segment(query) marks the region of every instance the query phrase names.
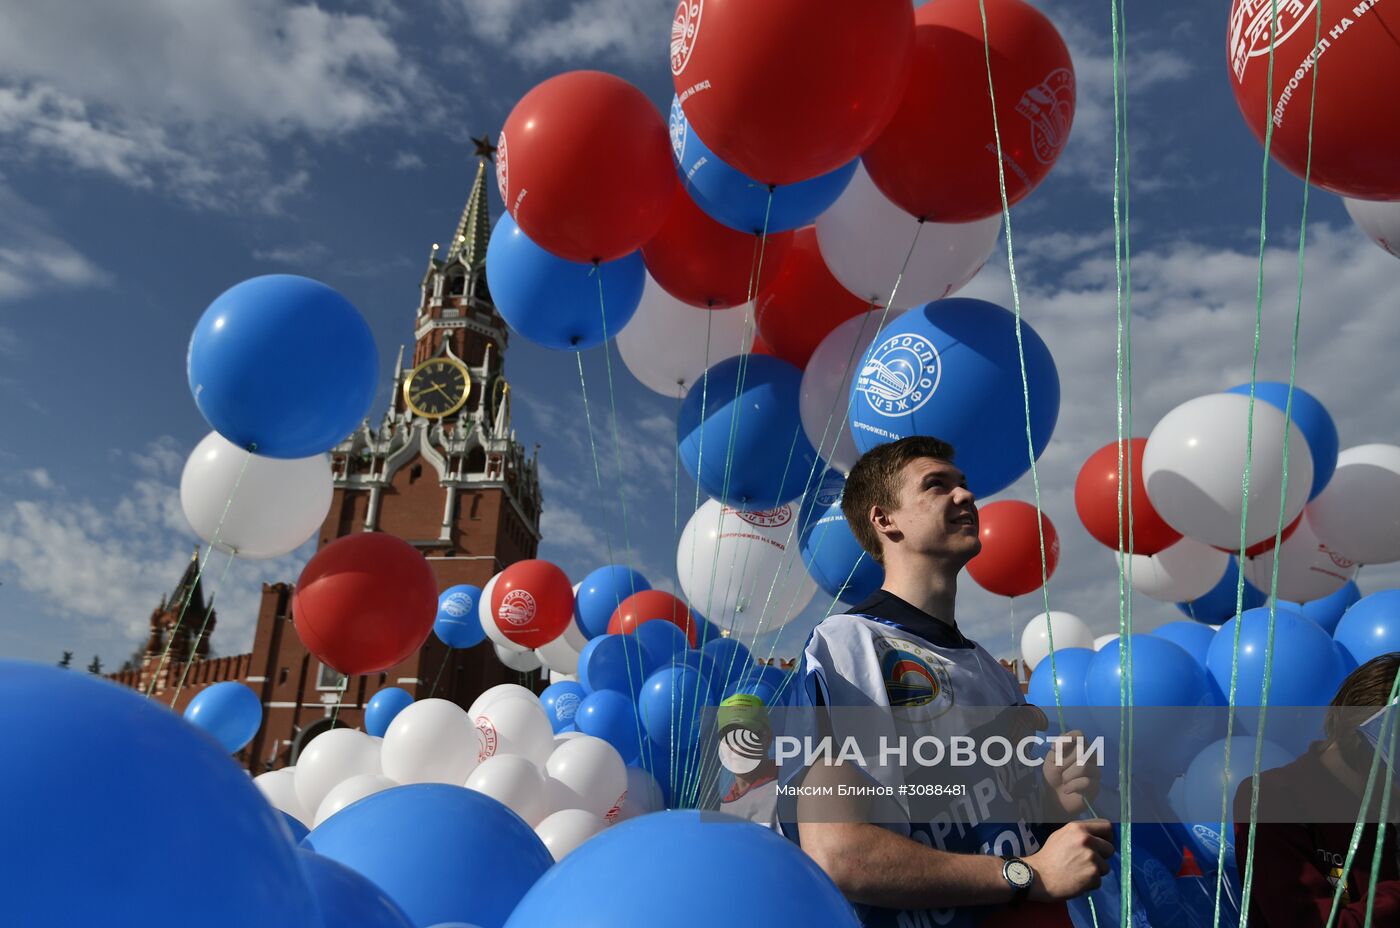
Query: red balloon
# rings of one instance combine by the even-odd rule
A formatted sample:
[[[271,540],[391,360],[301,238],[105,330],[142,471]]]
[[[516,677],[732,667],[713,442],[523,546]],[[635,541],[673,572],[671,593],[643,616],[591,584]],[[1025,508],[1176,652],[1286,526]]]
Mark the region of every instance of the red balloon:
[[[1400,23],[1391,9],[1379,10],[1377,0],[1321,0],[1321,41],[1315,43],[1319,0],[1306,4],[1277,3],[1278,37],[1275,43],[1273,84],[1268,87],[1270,33],[1273,10],[1271,0],[1235,0],[1231,8],[1227,41],[1227,62],[1232,90],[1248,127],[1262,142],[1270,117],[1274,125],[1269,153],[1300,179],[1308,172],[1310,106],[1316,65],[1322,74],[1312,118],[1311,184],[1341,195],[1361,199],[1400,200],[1400,171],[1396,171],[1396,152],[1400,150],[1400,96],[1393,91],[1400,83]]]
[[[1118,442],[1112,442],[1092,454],[1083,465],[1075,484],[1075,500],[1077,512],[1086,529],[1096,540],[1114,550],[1119,550],[1119,497],[1121,493],[1124,541],[1128,538],[1129,495],[1119,489]],[[1146,438],[1135,438],[1124,441],[1123,468],[1131,467],[1132,553],[1152,556],[1176,543],[1182,536],[1162,519],[1153,506],[1147,494],[1142,473],[1142,464],[1147,442]]]
[[[671,62],[675,90],[693,128],[722,161],[764,184],[789,184],[832,171],[861,154],[888,121],[909,77],[914,20],[908,0],[861,0],[857,8],[848,0],[681,0],[672,23]]]
[[[672,209],[658,232],[642,249],[647,269],[659,285],[678,300],[699,307],[718,309],[740,305],[752,299],[759,287],[773,279],[791,244],[792,232],[769,234],[761,244],[758,236],[737,231],[713,220],[695,204],[688,193],[678,185],[673,197]],[[759,275],[756,287],[753,275]]]
[[[684,631],[692,648],[696,645],[697,637],[695,623],[686,604],[672,594],[659,590],[647,590],[633,594],[622,601],[609,620],[608,630],[609,634],[631,634],[641,624],[648,621],[662,620],[671,622]]]
[[[1074,923],[1064,902],[1042,902],[1028,901],[1014,907],[1005,906],[992,909],[990,914],[978,922],[979,928],[1073,928]]]
[[[759,332],[755,329],[750,350],[750,354],[761,355],[775,356],[774,352],[768,344],[764,342]]]
[[[1040,534],[1037,528],[1035,507],[1027,503],[1013,500],[993,502],[980,508],[978,514],[979,532],[982,543],[981,552],[967,564],[967,571],[980,586],[992,593],[1012,597],[1031,592],[1042,586]],[[1052,576],[1058,564],[1059,554],[1058,536],[1049,518],[1042,512],[1040,516],[1044,531],[1045,559],[1045,578]]]
[[[1275,537],[1271,535],[1266,538],[1245,549],[1245,555],[1249,558],[1254,558],[1273,549],[1275,545]],[[1288,540],[1295,531],[1302,520],[1303,514],[1301,514],[1292,522],[1285,526],[1279,539],[1280,543]],[[1238,553],[1238,546],[1227,548],[1218,546],[1214,546],[1219,550],[1234,554]]]
[[[573,71],[553,77],[536,86],[518,102],[505,123],[496,152],[497,181],[505,207],[530,240],[560,257],[577,262],[612,261],[636,250],[655,234],[670,208],[677,179],[666,122],[644,93],[620,78],[597,71]]]
[[[917,10],[913,74],[893,119],[862,157],[874,184],[900,207],[916,217],[939,222],[968,222],[998,213],[1002,210],[996,158],[996,128],[1000,129],[1008,203],[1016,204],[1045,178],[1068,140],[1075,107],[1075,77],[1069,52],[1051,20],[1021,0],[989,0],[985,3],[996,109],[996,126],[987,93],[987,59],[978,0],[939,0]]]
[[[843,321],[872,309],[872,304],[853,295],[834,278],[821,256],[814,227],[805,227],[793,233],[792,244],[771,283],[759,293],[755,311],[757,331],[771,353],[802,368],[825,336]]]
[[[499,574],[492,592],[491,606],[497,628],[511,642],[527,649],[533,649],[552,641],[564,632],[572,618],[574,602],[572,586],[566,574],[557,566],[547,561],[533,559],[515,562]]]
[[[431,634],[437,610],[438,585],[430,567],[421,553],[397,536],[378,532],[350,534],[329,543],[313,556],[300,575],[293,596],[293,624],[304,645],[325,664],[346,675],[372,673],[388,669],[410,657]]]

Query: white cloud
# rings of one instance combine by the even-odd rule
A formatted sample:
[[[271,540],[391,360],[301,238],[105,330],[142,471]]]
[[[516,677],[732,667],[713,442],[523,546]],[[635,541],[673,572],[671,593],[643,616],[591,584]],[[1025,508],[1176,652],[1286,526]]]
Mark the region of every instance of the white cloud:
[[[391,166],[396,170],[404,171],[421,169],[424,165],[424,161],[418,154],[408,151],[401,151],[396,154]]]
[[[321,260],[329,254],[329,248],[319,241],[309,241],[295,245],[287,245],[264,249],[256,249],[251,253],[255,259],[281,264],[297,266],[305,266]]]
[[[46,469],[42,468],[36,468],[26,472],[26,475],[33,484],[40,490],[48,490],[53,489],[55,485],[50,475]]]
[[[622,60],[630,64],[658,64],[665,62],[669,25],[676,6],[674,0],[580,0],[566,5],[563,16],[534,0],[457,0],[466,13],[469,30],[480,40],[507,47],[508,54],[527,64],[538,66],[599,59]]]
[[[20,299],[37,293],[106,285],[110,280],[106,273],[52,231],[52,224],[43,213],[21,197],[0,179],[0,302]],[[11,332],[0,329],[0,354],[14,353],[18,348],[18,338]]]

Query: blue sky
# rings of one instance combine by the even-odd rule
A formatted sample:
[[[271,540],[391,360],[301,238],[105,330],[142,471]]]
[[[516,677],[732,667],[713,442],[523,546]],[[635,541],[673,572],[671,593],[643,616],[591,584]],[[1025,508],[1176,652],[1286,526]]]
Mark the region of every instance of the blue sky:
[[[432,0],[398,5],[379,0],[310,6],[264,0],[136,0],[111,10],[72,0],[0,0],[0,234],[0,654],[53,661],[66,649],[116,665],[141,643],[148,612],[177,579],[195,541],[179,511],[178,480],[185,458],[207,431],[185,385],[185,348],[197,316],[222,289],[255,274],[292,271],[321,279],[344,292],[372,323],[384,372],[372,419],[386,406],[396,348],[410,339],[418,283],[430,245],[451,235],[475,170],[468,136],[498,132],[514,101],[538,81],[573,67],[607,69],[639,84],[663,110],[672,96],[666,52],[671,0]],[[1181,401],[1249,379],[1262,151],[1239,117],[1225,76],[1225,7],[1194,0],[1179,5],[1127,4],[1136,435]],[[1072,481],[1086,455],[1114,437],[1113,124],[1108,3],[1041,0],[1072,48],[1081,96],[1069,148],[1044,185],[1011,214],[1024,313],[1055,352],[1064,391],[1059,427],[1040,465],[1042,499],[1065,545],[1050,604],[1081,616],[1098,632],[1118,629],[1114,559],[1083,532],[1072,507]],[[1397,439],[1400,264],[1353,231],[1336,196],[1312,196],[1299,383],[1320,397],[1338,420],[1344,446]],[[543,443],[545,556],[579,579],[623,541],[616,496],[595,492],[574,358],[514,339],[507,364],[521,441]],[[675,508],[682,526],[694,503],[692,482],[673,483],[675,403],[643,389],[612,355],[634,563],[658,585],[674,587]],[[1271,171],[1261,378],[1286,378],[1302,185],[1277,167]],[[294,580],[309,550],[268,564],[210,561],[205,586],[220,589],[219,654],[249,648],[260,581]],[[1008,605],[964,582],[958,620],[999,654],[1009,647]],[[607,489],[619,487],[606,420],[607,380],[601,348],[584,356]],[[1004,246],[965,294],[1010,304]],[[1134,619],[1143,629],[1177,617],[1172,608],[1137,598]],[[775,646],[788,655],[821,611],[814,606]],[[1359,579],[1365,591],[1393,585],[1400,571],[1368,567]],[[1039,609],[1039,596],[1016,601],[1021,623]],[[1028,479],[998,497],[1030,498]]]

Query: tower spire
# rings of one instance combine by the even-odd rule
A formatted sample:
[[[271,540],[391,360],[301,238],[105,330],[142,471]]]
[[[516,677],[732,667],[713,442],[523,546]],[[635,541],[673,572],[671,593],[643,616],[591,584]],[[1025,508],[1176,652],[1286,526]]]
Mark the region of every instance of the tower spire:
[[[205,605],[199,573],[199,547],[195,545],[191,559],[174,591],[167,601],[170,608],[186,610],[185,599],[190,596],[189,608],[196,614],[203,612]]]
[[[470,193],[447,255],[449,261],[460,256],[469,269],[475,270],[484,265],[490,230],[490,217],[487,196],[487,164],[494,160],[495,146],[490,144],[488,136],[481,139],[475,139],[478,167]]]

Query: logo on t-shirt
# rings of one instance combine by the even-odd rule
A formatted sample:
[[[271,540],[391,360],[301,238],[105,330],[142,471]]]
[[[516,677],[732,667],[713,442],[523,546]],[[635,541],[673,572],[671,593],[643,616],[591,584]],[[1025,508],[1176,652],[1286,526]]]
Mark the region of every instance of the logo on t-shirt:
[[[953,706],[953,695],[949,675],[942,659],[931,651],[909,640],[879,635],[874,640],[888,702],[893,707],[935,707],[940,714]]]

